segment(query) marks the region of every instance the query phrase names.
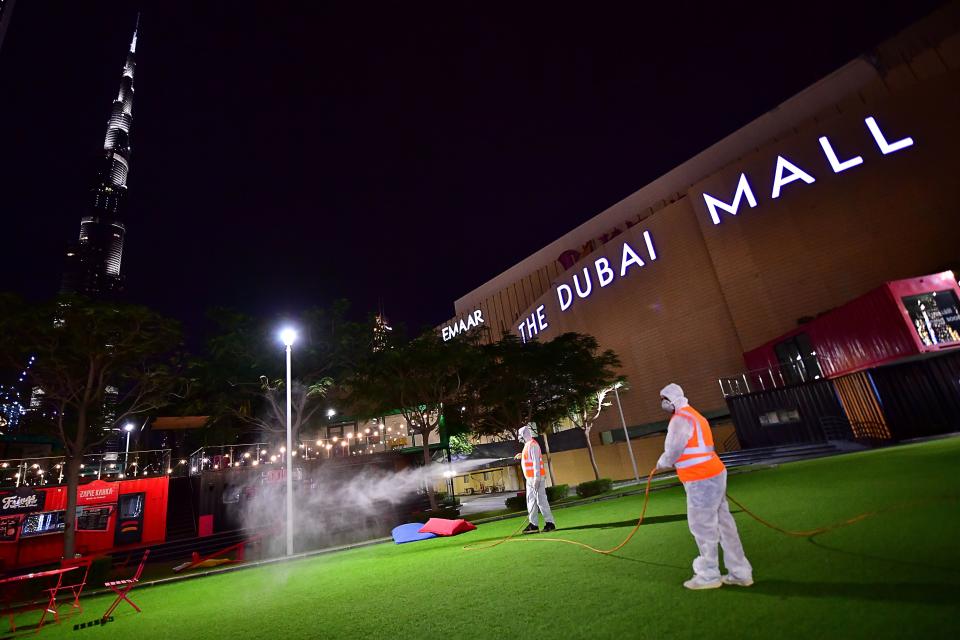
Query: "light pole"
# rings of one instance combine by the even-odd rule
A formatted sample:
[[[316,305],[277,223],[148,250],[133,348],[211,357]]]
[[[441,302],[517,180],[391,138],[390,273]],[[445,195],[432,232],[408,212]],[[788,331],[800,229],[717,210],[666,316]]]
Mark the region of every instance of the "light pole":
[[[618,389],[622,383],[616,382],[613,387],[624,434],[635,477],[636,482],[639,483],[639,478],[638,471],[630,439],[629,433],[626,426],[618,391]]]
[[[125,450],[124,471],[124,475],[126,475],[129,464],[129,456],[130,436],[135,426],[134,424],[127,422],[123,428],[126,433],[126,446]]]
[[[286,551],[288,556],[293,554],[293,477],[292,456],[293,450],[292,446],[291,379],[291,356],[292,346],[296,338],[296,331],[290,327],[281,331],[280,336],[285,346],[286,356],[286,480]]]

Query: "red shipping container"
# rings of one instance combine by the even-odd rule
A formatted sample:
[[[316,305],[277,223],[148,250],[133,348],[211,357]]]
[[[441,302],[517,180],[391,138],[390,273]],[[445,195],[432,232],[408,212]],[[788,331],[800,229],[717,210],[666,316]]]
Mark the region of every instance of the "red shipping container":
[[[745,365],[750,372],[779,371],[794,363],[785,361],[783,345],[794,339],[794,344],[808,345],[809,353],[797,353],[804,359],[815,357],[823,377],[832,378],[925,353],[960,347],[960,289],[952,271],[920,277],[889,282],[782,335],[744,354]],[[782,353],[776,353],[779,345]]]

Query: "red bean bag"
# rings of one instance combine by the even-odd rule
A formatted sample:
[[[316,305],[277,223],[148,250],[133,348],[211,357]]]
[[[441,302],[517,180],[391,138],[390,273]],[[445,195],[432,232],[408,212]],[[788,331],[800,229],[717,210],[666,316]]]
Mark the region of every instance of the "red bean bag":
[[[454,520],[439,518],[430,518],[426,524],[418,531],[421,533],[432,533],[438,536],[451,536],[477,529],[475,525],[463,519],[458,519]]]

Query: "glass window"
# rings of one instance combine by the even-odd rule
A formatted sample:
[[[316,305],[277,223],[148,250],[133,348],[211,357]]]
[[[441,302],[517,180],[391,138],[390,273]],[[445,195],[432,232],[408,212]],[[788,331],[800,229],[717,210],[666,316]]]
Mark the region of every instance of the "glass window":
[[[802,333],[774,345],[774,350],[778,360],[784,381],[788,384],[797,384],[822,378],[822,374],[817,357],[816,351],[807,333]]]
[[[922,343],[926,346],[960,342],[960,314],[956,293],[949,289],[941,291],[912,296],[903,297],[902,302]]]

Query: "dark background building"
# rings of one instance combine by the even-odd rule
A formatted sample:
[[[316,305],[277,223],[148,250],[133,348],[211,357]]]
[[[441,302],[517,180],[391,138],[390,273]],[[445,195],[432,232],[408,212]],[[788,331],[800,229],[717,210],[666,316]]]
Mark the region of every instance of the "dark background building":
[[[0,47],[2,47],[4,38],[12,14],[13,6],[16,0],[0,0]]]

